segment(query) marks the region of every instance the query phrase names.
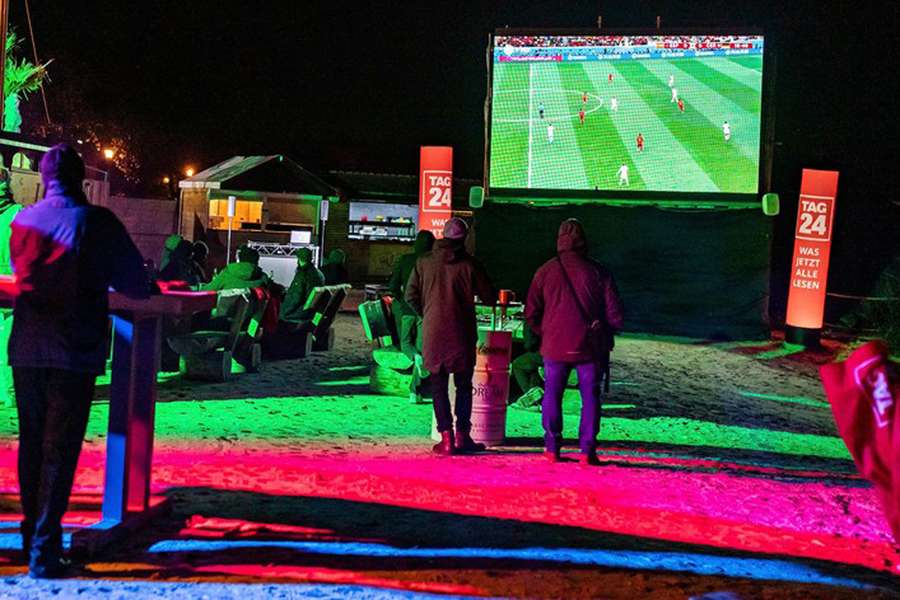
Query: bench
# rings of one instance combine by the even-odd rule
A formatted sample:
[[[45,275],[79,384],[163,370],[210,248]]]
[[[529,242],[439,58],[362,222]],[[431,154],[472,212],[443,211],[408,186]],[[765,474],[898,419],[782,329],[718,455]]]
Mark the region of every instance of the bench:
[[[328,351],[334,347],[334,331],[331,327],[350,287],[347,283],[330,286],[319,286],[311,290],[302,309],[311,315],[310,320],[292,324],[281,322],[278,331],[268,333],[263,339],[263,358],[273,360],[302,358],[311,352]]]
[[[246,290],[223,290],[218,293],[217,302],[210,321],[211,326],[222,325],[228,328],[224,330],[211,328],[168,338],[168,344],[179,356],[179,370],[186,378],[213,381],[224,381],[230,378],[233,372],[232,363],[240,339],[249,315],[256,314],[259,303],[253,291]],[[253,352],[252,343],[249,344],[251,357]]]
[[[386,297],[361,303],[359,307],[361,322],[367,339],[372,342],[374,363],[370,370],[370,389],[375,393],[393,396],[407,396],[410,392],[410,382],[412,375],[413,361],[400,350],[397,328],[390,307],[390,301]]]

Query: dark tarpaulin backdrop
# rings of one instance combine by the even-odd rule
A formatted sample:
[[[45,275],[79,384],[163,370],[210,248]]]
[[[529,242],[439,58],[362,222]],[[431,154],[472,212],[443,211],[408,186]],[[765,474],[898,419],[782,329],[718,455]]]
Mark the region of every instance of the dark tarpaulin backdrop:
[[[564,218],[575,217],[584,224],[592,256],[607,266],[615,277],[626,308],[626,330],[712,339],[764,339],[769,337],[767,308],[769,291],[772,220],[759,210],[697,210],[604,206],[533,207],[511,204],[489,204],[475,212],[476,253],[498,287],[513,289],[522,300],[536,268],[555,254],[556,229]]]

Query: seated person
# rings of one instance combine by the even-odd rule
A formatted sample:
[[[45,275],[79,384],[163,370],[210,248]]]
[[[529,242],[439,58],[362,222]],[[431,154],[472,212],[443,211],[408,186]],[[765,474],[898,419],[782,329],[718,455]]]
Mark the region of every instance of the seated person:
[[[337,248],[331,250],[321,270],[326,285],[336,285],[349,283],[349,273],[346,267],[346,253],[341,249]]]
[[[238,251],[238,262],[229,264],[208,283],[201,286],[201,290],[247,289],[261,287],[269,287],[273,284],[270,279],[258,265],[260,256],[257,251],[247,246],[241,246]]]
[[[192,286],[202,283],[199,273],[195,269],[191,256],[193,249],[192,244],[176,233],[166,239],[160,263],[158,279],[162,281],[183,281]]]
[[[406,285],[418,259],[432,250],[435,240],[434,235],[429,231],[423,230],[418,233],[414,243],[413,252],[400,256],[394,264],[389,284],[389,288],[393,297],[392,310],[399,337],[400,350],[413,361],[414,365],[410,386],[410,401],[414,403],[426,402],[423,392],[425,380],[429,375],[423,364],[422,351],[422,333],[421,329],[422,319],[404,299]]]
[[[298,331],[311,328],[311,322],[312,314],[303,308],[313,288],[323,286],[325,281],[323,273],[312,263],[312,251],[308,248],[299,248],[295,253],[297,257],[297,269],[293,279],[286,293],[279,312],[279,330],[286,331]]]
[[[511,366],[512,376],[519,388],[521,395],[517,400],[511,402],[511,407],[522,408],[540,407],[543,397],[543,382],[540,371],[543,366],[543,360],[539,352],[540,339],[526,323],[523,326],[524,348],[525,352],[512,361]]]
[[[198,241],[193,242],[190,260],[191,267],[201,283],[205,283],[209,281],[207,274],[207,260],[209,253],[208,245],[202,241]]]

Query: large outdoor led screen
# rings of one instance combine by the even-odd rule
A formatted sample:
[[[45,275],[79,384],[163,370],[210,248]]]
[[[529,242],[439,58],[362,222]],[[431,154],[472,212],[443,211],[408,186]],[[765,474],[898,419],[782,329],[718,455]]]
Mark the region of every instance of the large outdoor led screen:
[[[496,35],[492,52],[492,85],[489,186],[493,188],[544,190],[607,190],[663,192],[751,194],[758,192],[763,71],[763,37],[758,35],[632,35],[628,36],[560,35]]]

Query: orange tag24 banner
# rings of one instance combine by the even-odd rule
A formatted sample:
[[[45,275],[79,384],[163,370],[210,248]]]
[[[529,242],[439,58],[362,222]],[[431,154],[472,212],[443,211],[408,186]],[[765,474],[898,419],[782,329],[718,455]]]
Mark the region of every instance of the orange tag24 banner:
[[[419,220],[418,229],[431,231],[437,238],[441,238],[444,225],[451,216],[452,210],[453,147],[421,147],[420,152]]]
[[[789,290],[786,323],[791,326],[809,329],[820,329],[823,324],[825,297],[839,172],[804,169],[802,175]]]

